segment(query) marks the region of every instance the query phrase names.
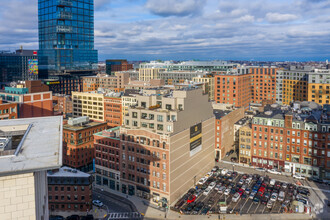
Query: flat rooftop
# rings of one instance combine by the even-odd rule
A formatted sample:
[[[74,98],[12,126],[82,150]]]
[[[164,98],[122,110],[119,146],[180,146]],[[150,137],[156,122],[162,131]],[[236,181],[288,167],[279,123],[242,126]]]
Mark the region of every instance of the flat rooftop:
[[[89,121],[91,122],[81,125],[71,125],[67,124],[63,125],[63,129],[68,130],[77,131],[93,127],[103,124],[106,124],[106,122],[99,122]]]
[[[47,176],[48,177],[86,177],[87,179],[91,175],[78,170],[64,166],[59,169],[60,170],[54,171],[48,171]]]
[[[0,120],[0,137],[16,137],[18,142],[16,146],[12,146],[13,153],[12,154],[0,156],[0,176],[13,175],[21,173],[25,173],[59,168],[62,164],[62,133],[63,129],[62,120],[63,122],[62,116],[53,116],[51,117],[43,117],[5,120]]]

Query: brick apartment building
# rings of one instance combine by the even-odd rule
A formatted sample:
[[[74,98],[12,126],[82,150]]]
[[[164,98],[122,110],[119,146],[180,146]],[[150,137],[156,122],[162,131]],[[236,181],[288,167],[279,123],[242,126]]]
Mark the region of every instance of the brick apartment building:
[[[109,186],[102,188],[107,189],[111,188],[130,195],[135,195],[149,200],[163,206],[172,203],[191,187],[203,175],[214,165],[214,117],[211,104],[208,100],[208,95],[204,95],[202,89],[189,88],[178,90],[156,89],[144,90],[143,94],[136,95],[138,106],[128,108],[128,112],[123,126],[114,130],[106,130],[110,133],[96,134],[96,160],[96,180],[97,186]],[[109,142],[109,138],[114,140]],[[106,152],[111,149],[111,153]],[[110,157],[110,160],[104,159]],[[197,98],[199,102],[195,102]],[[117,149],[118,142],[120,143]]]
[[[54,115],[63,115],[65,119],[65,117],[69,114],[70,116],[72,113],[73,102],[72,101],[72,97],[68,95],[56,94],[54,95],[53,96],[53,105]]]
[[[252,76],[252,101],[255,103],[262,103],[263,100],[271,100],[276,101],[276,76],[278,68],[272,67],[249,67],[249,72]]]
[[[111,94],[106,94],[104,98],[104,117],[106,122],[109,127],[114,127],[121,126],[122,124],[122,116],[123,118],[122,109],[122,97],[121,99],[122,93],[109,93]]]
[[[84,214],[92,209],[92,184],[93,180],[92,175],[83,172],[64,166],[56,170],[48,171],[47,177],[48,181],[48,200],[49,210],[51,215],[55,215],[64,212],[71,212],[76,214],[78,212],[84,212]]]
[[[95,153],[93,142],[93,134],[100,131],[105,130],[107,126],[106,123],[98,122],[94,122],[90,121],[88,117],[82,117],[78,118],[70,118],[67,124],[63,125],[63,164],[67,166],[75,168],[84,172],[92,171],[93,167],[93,161]]]
[[[322,109],[318,104],[311,102],[300,102],[291,107],[281,107],[276,104],[271,106],[265,107],[265,111],[254,116],[252,122],[252,164],[255,166],[270,168],[276,168],[291,173],[298,173],[305,176],[315,176],[327,179],[330,179],[330,136],[329,134],[330,130],[329,111]]]
[[[237,107],[247,107],[252,100],[252,84],[251,86],[252,74],[216,74],[214,80],[215,84],[214,89],[215,93],[214,95],[214,99],[216,103],[231,104]]]

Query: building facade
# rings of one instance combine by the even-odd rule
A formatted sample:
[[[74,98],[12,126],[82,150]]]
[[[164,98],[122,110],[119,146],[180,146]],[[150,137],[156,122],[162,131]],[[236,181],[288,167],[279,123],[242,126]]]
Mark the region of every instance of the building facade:
[[[133,68],[133,64],[129,64],[126,59],[119,59],[115,60],[111,59],[107,59],[109,60],[106,60],[106,74],[110,75],[114,75],[115,72],[121,71],[125,71],[132,70]]]
[[[13,119],[17,119],[18,117],[18,103],[11,103],[3,102],[2,98],[1,100],[0,98],[0,120]]]
[[[71,95],[73,91],[74,93],[75,91],[79,92],[82,91],[83,85],[82,81],[83,82],[81,77],[72,75],[64,75],[60,76],[54,76],[50,79],[42,79],[43,83],[49,87],[49,91],[51,91],[55,94],[60,94]]]
[[[113,94],[105,95],[104,102],[105,102],[104,105],[105,110],[104,111],[104,116],[105,120],[107,123],[108,127],[114,127],[121,126],[122,124],[123,115],[122,110],[122,102],[121,93],[117,93]]]
[[[328,104],[330,103],[330,70],[322,70],[318,69],[314,72],[309,74],[308,77],[308,101],[309,101],[315,102],[321,105]]]
[[[251,86],[252,74],[216,74],[214,81],[215,82],[214,91],[215,91],[214,98],[217,103],[230,104],[236,107],[248,107],[250,102],[253,100],[252,95],[252,84]]]
[[[244,125],[246,126],[242,126],[239,130],[239,163],[246,164],[250,165],[252,161],[251,156],[252,135],[252,130],[250,125]]]
[[[192,79],[194,82],[203,83],[205,88],[203,90],[208,93],[209,97],[210,100],[214,100],[214,93],[215,95],[214,87],[215,85],[214,80],[214,76],[210,75],[206,75],[206,76],[199,77],[195,77]]]
[[[73,117],[76,117],[87,116],[91,119],[97,121],[104,121],[104,94],[102,93],[98,93],[78,92],[73,92],[72,94],[73,108]]]
[[[73,1],[63,0],[56,1],[38,0],[39,55],[39,61],[40,77],[46,78],[50,75],[62,74],[73,71],[74,72],[96,70],[98,59],[97,52],[94,48],[94,1],[92,0]]]
[[[124,125],[119,128],[120,129],[114,141],[120,141],[119,148],[113,150],[119,151],[119,162],[120,175],[115,176],[119,185],[119,191],[131,195],[135,195],[152,201],[164,207],[177,199],[186,191],[208,170],[213,166],[214,152],[214,117],[211,104],[208,101],[207,95],[203,95],[202,89],[190,89],[174,90],[171,94],[169,90],[145,90],[144,93],[136,96],[138,106],[128,108],[128,114],[125,118]],[[103,167],[101,159],[100,161],[100,172],[109,171],[107,167]],[[198,104],[193,100],[201,100]],[[99,183],[103,181],[99,176]],[[200,163],[194,163],[197,159]]]
[[[83,212],[84,214],[92,209],[92,175],[64,166],[57,170],[48,171],[47,175],[48,183],[48,201],[50,213],[52,215],[58,214],[55,212]]]
[[[84,172],[92,171],[93,167],[93,163],[95,150],[93,144],[93,134],[97,132],[101,131],[107,128],[106,123],[95,122],[89,121],[89,117],[82,117],[78,118],[72,118],[68,120],[68,123],[63,126],[63,164],[67,166],[75,168]]]

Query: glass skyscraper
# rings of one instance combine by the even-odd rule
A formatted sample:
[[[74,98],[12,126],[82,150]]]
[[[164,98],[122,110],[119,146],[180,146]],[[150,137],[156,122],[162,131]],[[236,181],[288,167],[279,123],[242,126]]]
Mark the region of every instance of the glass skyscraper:
[[[39,36],[39,78],[44,78],[53,75],[60,75],[65,72],[68,73],[72,72],[79,73],[79,71],[84,72],[91,70],[96,70],[98,61],[97,50],[94,50],[94,5],[93,0],[38,0]]]

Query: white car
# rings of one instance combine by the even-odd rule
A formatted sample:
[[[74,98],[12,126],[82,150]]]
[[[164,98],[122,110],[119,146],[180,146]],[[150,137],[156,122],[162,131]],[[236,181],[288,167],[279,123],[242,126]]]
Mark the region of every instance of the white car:
[[[228,196],[230,192],[230,189],[229,188],[225,190],[224,193],[224,194]]]
[[[217,184],[219,185],[216,185],[214,189],[217,191],[219,191],[221,187],[221,184]]]
[[[102,207],[103,205],[104,204],[100,201],[98,200],[94,200],[93,199],[92,204],[98,207]]]
[[[262,172],[266,171],[266,169],[262,168],[256,168],[257,171],[261,171]]]
[[[277,200],[278,196],[278,194],[277,193],[273,193],[270,198],[271,201],[275,202]]]
[[[252,177],[247,178],[245,181],[248,185],[249,184],[252,182]]]
[[[270,185],[274,186],[276,181],[275,179],[271,179],[270,181]]]
[[[219,190],[217,191],[220,193],[225,193],[223,192],[227,189],[226,188],[225,186],[221,186]]]
[[[239,200],[240,196],[241,195],[237,192],[238,193],[235,193],[232,199],[233,202],[237,202]]]
[[[202,185],[207,181],[207,178],[204,177],[200,179],[197,184]]]
[[[212,189],[208,187],[208,189],[207,187],[203,193],[204,195],[208,195]]]
[[[256,194],[256,192],[252,192],[249,197],[249,199],[251,199],[252,200]]]
[[[209,172],[204,176],[207,178],[209,178],[213,176],[213,172]]]
[[[232,175],[232,172],[230,171],[228,171],[226,175],[227,177],[228,175],[228,177]]]
[[[274,174],[283,174],[281,172],[275,169],[268,169],[267,172]]]
[[[284,191],[280,191],[279,193],[278,200],[282,202],[284,201],[285,196],[285,192]]]
[[[273,204],[273,201],[269,200],[267,204],[267,208],[270,208],[268,209],[272,208]]]
[[[225,174],[229,171],[227,169],[223,169],[221,172],[221,175],[227,175]]]
[[[293,177],[294,178],[301,180],[305,180],[305,177],[298,174],[294,174]]]
[[[209,186],[207,187],[212,189],[216,186],[216,182],[211,182]]]
[[[241,188],[242,189],[245,191],[247,187],[248,186],[244,184]]]

